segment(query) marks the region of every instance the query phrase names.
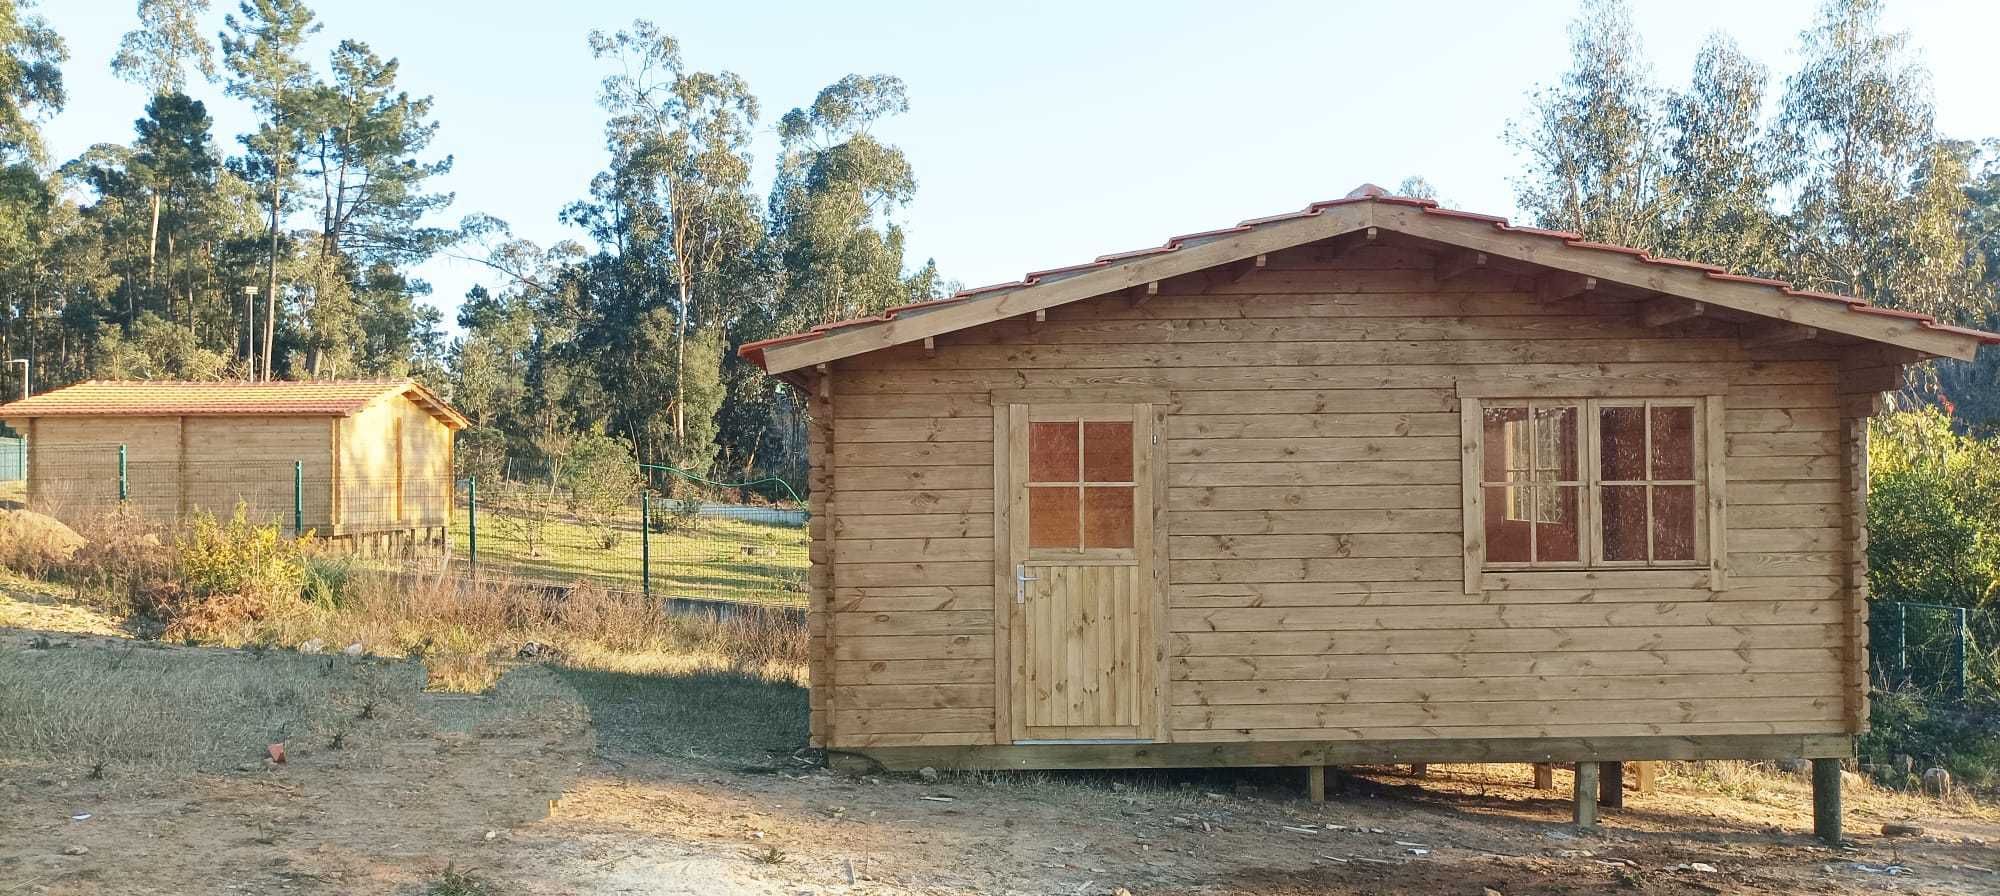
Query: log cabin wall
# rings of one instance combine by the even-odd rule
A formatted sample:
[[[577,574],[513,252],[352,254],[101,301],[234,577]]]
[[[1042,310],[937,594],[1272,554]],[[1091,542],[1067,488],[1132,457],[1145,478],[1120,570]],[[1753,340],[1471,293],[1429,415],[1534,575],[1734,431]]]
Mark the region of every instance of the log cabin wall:
[[[832,363],[828,395],[814,398],[813,743],[842,748],[995,744],[993,389],[1157,386],[1172,390],[1166,425],[1168,738],[1177,742],[1840,733],[1856,729],[1854,553],[1864,537],[1845,508],[1855,493],[1854,416],[1842,413],[1835,349],[1811,342],[1749,349],[1733,325],[1701,317],[1648,328],[1635,296],[1541,301],[1530,279],[1484,268],[1438,283],[1430,256],[1406,247],[1372,246],[1333,259],[1311,245],[1273,254],[1259,271],[1167,281],[1150,299],[1122,293],[1056,307],[1039,323],[1022,317]],[[1465,591],[1458,382],[1525,375],[1569,379],[1725,379],[1727,589],[1714,592],[1705,570],[1485,573],[1478,593]]]

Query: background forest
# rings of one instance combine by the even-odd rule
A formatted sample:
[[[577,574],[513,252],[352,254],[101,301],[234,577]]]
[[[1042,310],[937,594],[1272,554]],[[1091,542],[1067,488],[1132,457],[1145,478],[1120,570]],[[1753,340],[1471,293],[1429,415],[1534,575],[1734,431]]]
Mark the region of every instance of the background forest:
[[[441,111],[399,82],[399,65],[349,37],[321,59],[304,51],[319,26],[304,0],[242,0],[211,36],[209,0],[139,0],[133,27],[108,65],[152,94],[128,135],[111,135],[73,160],[47,157],[37,128],[64,107],[63,66],[102,63],[73,59],[30,0],[0,0],[0,350],[31,361],[37,390],[88,378],[289,378],[415,375],[444,391],[479,424],[461,437],[469,471],[512,458],[538,465],[608,441],[637,458],[732,480],[774,474],[802,482],[799,402],[734,356],[740,343],[950,292],[936,265],[904,259],[904,231],[890,219],[918,189],[912,159],[870,134],[873,124],[909,111],[904,84],[891,74],[847,75],[771,123],[748,83],[731,72],[690,70],[674,37],[644,20],[575,45],[601,65],[605,166],[560,216],[586,238],[543,246],[513,237],[507,224],[430,185],[453,164],[431,146]],[[1717,33],[1682,79],[1655,76],[1623,0],[1585,0],[1571,28],[1572,67],[1558,82],[1534,90],[1502,140],[1518,156],[1517,206],[1534,223],[1983,327],[2000,328],[2000,141],[1935,132],[1929,75],[1904,36],[1881,26],[1882,0],[1829,0],[1800,33],[1797,70],[1776,74]],[[1973,363],[1943,363],[1906,387],[1903,402],[1942,410],[1960,434],[1989,434],[2000,422],[2000,353]],[[440,254],[475,259],[504,276],[464,297],[451,335],[413,267]],[[256,116],[248,133],[216,134],[209,109],[184,92],[194,78],[215,80]],[[753,158],[752,135],[776,127],[777,157]],[[1407,179],[1401,192],[1433,195],[1423,178]]]

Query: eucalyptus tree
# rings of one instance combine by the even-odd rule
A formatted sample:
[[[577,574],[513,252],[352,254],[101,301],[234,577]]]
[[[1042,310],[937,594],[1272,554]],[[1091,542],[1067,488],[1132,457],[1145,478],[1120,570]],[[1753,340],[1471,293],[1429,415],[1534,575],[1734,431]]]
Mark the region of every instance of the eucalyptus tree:
[[[66,45],[41,16],[31,14],[34,0],[0,0],[0,164],[42,161],[42,147],[37,119],[61,111],[66,98],[60,67],[67,58]]]
[[[1765,276],[1776,276],[1784,272],[1785,231],[1772,206],[1771,193],[1778,174],[1762,115],[1769,74],[1764,66],[1744,55],[1727,35],[1711,35],[1698,53],[1689,89],[1668,99],[1665,123],[1668,132],[1664,224],[1661,243],[1666,254]]]
[[[599,101],[610,115],[604,131],[611,165],[593,179],[590,199],[565,209],[565,218],[591,233],[600,250],[584,265],[576,349],[599,359],[596,372],[613,429],[627,434],[645,459],[665,458],[675,463],[706,467],[713,457],[723,334],[740,296],[741,274],[760,237],[748,150],[759,106],[743,80],[732,73],[692,71],[684,63],[677,40],[643,19],[624,31],[590,34],[592,55],[614,67],[602,84]],[[667,396],[664,422],[652,396]]]
[[[1526,156],[1526,172],[1515,181],[1517,201],[1539,226],[1577,232],[1593,240],[1656,249],[1662,223],[1665,158],[1662,147],[1658,89],[1652,83],[1626,0],[1585,0],[1569,28],[1571,67],[1556,85],[1537,89],[1526,118],[1509,123],[1505,140]]]
[[[110,65],[116,76],[147,88],[152,97],[184,96],[189,66],[211,81],[219,75],[214,59],[214,47],[200,30],[199,16],[207,11],[210,0],[139,0],[137,11],[141,26],[124,35]],[[157,262],[163,185],[151,184],[151,222],[148,235],[148,286],[154,285]],[[142,166],[136,170],[143,181],[147,172]]]
[[[275,325],[285,199],[306,140],[300,106],[312,83],[311,69],[300,54],[306,40],[320,28],[302,0],[240,0],[239,13],[226,16],[221,42],[229,95],[248,101],[262,119],[257,131],[240,138],[248,153],[240,166],[246,179],[262,183],[268,214],[267,278],[259,378],[267,380],[271,377],[276,338]]]

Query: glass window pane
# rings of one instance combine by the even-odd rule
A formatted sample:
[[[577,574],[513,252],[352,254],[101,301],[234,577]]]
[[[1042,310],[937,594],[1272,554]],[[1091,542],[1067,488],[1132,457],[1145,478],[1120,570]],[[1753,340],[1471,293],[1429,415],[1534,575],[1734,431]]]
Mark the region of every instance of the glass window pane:
[[[1600,406],[1600,431],[1601,479],[1608,481],[1637,481],[1645,479],[1645,408],[1637,406]]]
[[[1694,412],[1692,407],[1655,407],[1651,410],[1652,420],[1651,443],[1651,478],[1655,480],[1694,480]]]
[[[1535,553],[1537,562],[1575,562],[1581,559],[1581,533],[1579,506],[1580,488],[1575,485],[1538,489]]]
[[[1604,559],[1612,561],[1643,561],[1647,559],[1646,523],[1646,488],[1642,486],[1604,486],[1602,490],[1602,536]]]
[[[1077,482],[1079,474],[1079,424],[1074,422],[1035,422],[1030,424],[1029,467],[1030,482]]]
[[[1695,486],[1655,486],[1653,516],[1654,560],[1659,561],[1691,561],[1697,559]]]
[[[1572,405],[1535,408],[1535,470],[1532,478],[1543,481],[1577,481],[1580,477],[1578,473],[1578,409]]]
[[[1029,546],[1033,548],[1076,548],[1080,545],[1078,488],[1072,487],[1033,487],[1029,489]]]
[[[1134,489],[1127,487],[1085,487],[1084,492],[1084,508],[1083,519],[1084,531],[1083,546],[1089,548],[1133,548]]]
[[[1524,406],[1497,406],[1489,405],[1483,408],[1484,455],[1483,464],[1483,482],[1498,482],[1528,478],[1528,434],[1526,426],[1527,412]]]
[[[1488,563],[1526,563],[1531,560],[1530,535],[1531,522],[1518,512],[1532,506],[1534,489],[1530,487],[1490,486],[1484,488],[1486,559]]]
[[[1130,422],[1088,422],[1083,424],[1083,480],[1094,482],[1130,482],[1133,474],[1133,428]]]

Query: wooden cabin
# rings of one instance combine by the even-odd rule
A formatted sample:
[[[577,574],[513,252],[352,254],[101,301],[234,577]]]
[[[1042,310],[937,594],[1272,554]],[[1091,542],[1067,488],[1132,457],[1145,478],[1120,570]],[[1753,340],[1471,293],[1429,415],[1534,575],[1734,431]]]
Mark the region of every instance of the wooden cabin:
[[[423,385],[404,379],[366,382],[85,382],[0,406],[0,418],[28,439],[27,505],[74,524],[123,502],[155,520],[175,521],[198,509],[226,517],[241,502],[254,520],[378,547],[442,540],[453,504],[453,435],[468,420]]]
[[[1837,801],[1838,765],[1866,725],[1865,425],[1908,364],[1935,357],[1966,358],[2000,337],[1832,296],[1361,188],[1347,198],[857,320],[744,346],[741,354],[811,396],[811,741],[837,757],[864,757],[892,769],[1326,765],[1455,762],[1605,763],[1669,759],[1806,757],[1818,761],[1824,801]]]

